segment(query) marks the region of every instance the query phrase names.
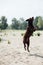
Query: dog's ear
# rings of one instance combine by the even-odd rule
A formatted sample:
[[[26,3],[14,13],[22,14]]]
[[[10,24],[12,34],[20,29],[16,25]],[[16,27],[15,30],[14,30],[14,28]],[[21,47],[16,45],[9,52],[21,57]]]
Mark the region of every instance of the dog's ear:
[[[29,19],[26,19],[26,21],[29,21]]]
[[[33,23],[34,17],[30,18],[25,20],[28,22],[28,26],[33,26]]]
[[[29,18],[27,19],[25,20],[27,21],[29,21],[34,18]]]
[[[32,17],[32,22],[34,19],[34,17]]]

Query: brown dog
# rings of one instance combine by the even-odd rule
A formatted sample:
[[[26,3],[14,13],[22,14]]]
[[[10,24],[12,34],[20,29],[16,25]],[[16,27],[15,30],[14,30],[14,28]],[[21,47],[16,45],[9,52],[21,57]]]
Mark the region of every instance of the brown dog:
[[[28,21],[28,25],[27,29],[23,38],[24,49],[26,50],[26,43],[27,45],[27,49],[28,53],[29,51],[30,40],[29,39],[30,37],[36,29],[33,25],[33,23],[34,17],[28,19],[25,21]]]

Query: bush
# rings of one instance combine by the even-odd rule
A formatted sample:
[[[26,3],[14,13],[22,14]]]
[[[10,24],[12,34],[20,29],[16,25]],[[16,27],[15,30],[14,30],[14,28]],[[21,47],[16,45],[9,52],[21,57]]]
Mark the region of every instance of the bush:
[[[42,35],[38,32],[37,35],[38,36]]]
[[[23,34],[25,33],[21,33],[21,36],[25,35]]]

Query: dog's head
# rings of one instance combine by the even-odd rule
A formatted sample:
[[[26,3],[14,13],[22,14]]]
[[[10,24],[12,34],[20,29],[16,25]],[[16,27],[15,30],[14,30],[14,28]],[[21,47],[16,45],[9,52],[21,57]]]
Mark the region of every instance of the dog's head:
[[[28,26],[33,26],[33,23],[34,17],[30,18],[25,20],[28,21]]]

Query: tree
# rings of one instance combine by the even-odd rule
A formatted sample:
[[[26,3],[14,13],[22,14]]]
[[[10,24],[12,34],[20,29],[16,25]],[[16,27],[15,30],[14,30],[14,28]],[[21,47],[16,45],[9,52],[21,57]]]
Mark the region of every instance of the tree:
[[[43,20],[41,16],[37,16],[39,17],[36,17],[33,24],[35,25],[33,26],[35,26],[39,29],[43,29]]]
[[[22,30],[27,28],[27,22],[25,21],[21,23],[20,28],[21,30],[22,28]]]
[[[4,16],[2,16],[0,22],[1,20],[0,27],[2,29],[6,29],[8,25],[7,22],[7,18]]]
[[[11,24],[12,29],[19,29],[19,21],[15,18],[13,18],[12,21],[12,26]]]
[[[41,16],[39,16],[37,26],[40,28],[38,29],[43,29],[43,21]]]
[[[11,25],[12,29],[26,29],[27,25],[27,22],[22,18],[21,18],[18,20],[15,18],[12,19],[12,24]]]
[[[27,27],[27,22],[23,19],[25,18],[21,18],[19,19],[20,23],[20,29],[26,29]]]
[[[38,20],[38,18],[40,17],[36,17],[33,23],[34,26],[37,27],[39,26],[37,26]]]

